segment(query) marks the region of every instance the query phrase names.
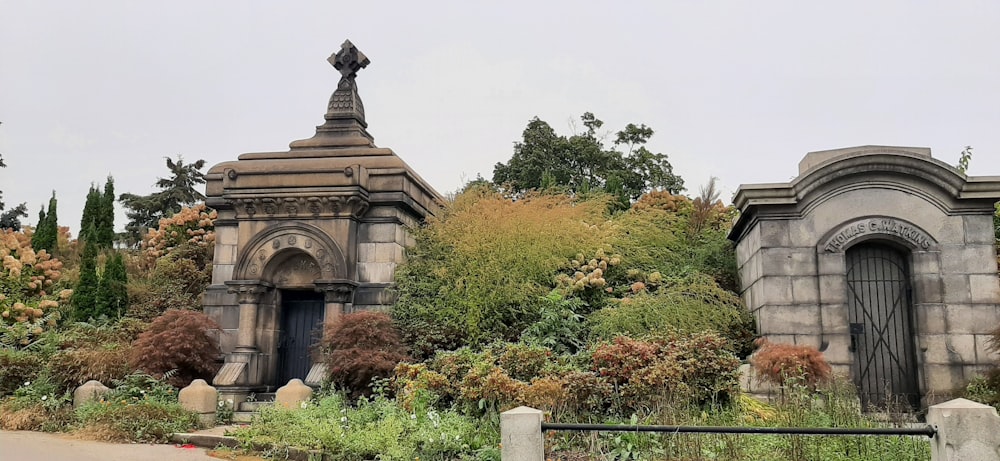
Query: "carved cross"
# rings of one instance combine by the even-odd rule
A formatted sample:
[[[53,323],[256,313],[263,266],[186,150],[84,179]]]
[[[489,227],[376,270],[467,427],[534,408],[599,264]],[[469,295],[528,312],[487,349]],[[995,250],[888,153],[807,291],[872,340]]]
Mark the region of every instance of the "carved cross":
[[[371,61],[349,41],[351,40],[345,40],[338,52],[328,58],[328,62],[336,68],[342,74],[342,78],[348,79],[352,79],[356,76],[356,72],[361,69],[366,67]]]

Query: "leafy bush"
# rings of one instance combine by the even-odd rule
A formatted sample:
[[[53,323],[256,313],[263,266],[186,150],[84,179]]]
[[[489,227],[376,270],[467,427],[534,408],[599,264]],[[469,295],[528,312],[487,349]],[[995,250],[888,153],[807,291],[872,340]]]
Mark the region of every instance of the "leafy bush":
[[[67,406],[72,400],[71,392],[63,392],[58,384],[43,369],[33,381],[25,381],[16,389],[11,397],[0,401],[0,429],[11,430],[39,430],[52,431],[64,429],[71,421],[71,413],[67,411]]]
[[[400,335],[389,316],[385,313],[372,311],[362,311],[344,315],[338,322],[326,327],[320,349],[321,359],[327,364],[332,382],[355,395],[369,395],[371,391],[370,386],[373,379],[390,377],[398,363],[407,359]]]
[[[234,435],[247,448],[262,444],[273,447],[270,452],[277,455],[289,447],[319,450],[332,459],[351,461],[360,461],[372,459],[410,461],[416,459],[466,459],[485,450],[495,452],[498,427],[494,424],[463,416],[451,410],[407,411],[386,398],[362,399],[352,408],[341,394],[322,395],[304,408],[291,410],[272,407],[262,408],[250,426],[236,429]]]
[[[93,439],[118,442],[165,442],[172,433],[187,432],[198,427],[198,415],[185,410],[176,402],[168,402],[152,399],[145,399],[137,401],[101,399],[84,404],[75,410],[78,421],[77,433]]]
[[[153,270],[147,276],[130,278],[127,288],[130,304],[128,315],[135,318],[150,320],[172,309],[201,310],[201,297],[211,278],[211,261],[204,248],[187,244],[183,244],[165,255],[155,260]],[[133,267],[141,267],[141,261],[133,261]]]
[[[655,339],[639,340],[620,336],[610,343],[603,343],[595,346],[592,353],[593,367],[600,375],[609,377],[622,391],[626,398],[622,403],[625,408],[636,408],[651,399],[664,398],[671,400],[680,399],[698,403],[727,401],[738,392],[738,360],[730,351],[726,340],[715,333],[706,332],[686,335],[678,334]]]
[[[591,314],[587,321],[592,340],[608,340],[621,335],[637,337],[674,332],[697,333],[707,330],[715,331],[730,341],[729,349],[744,357],[750,353],[755,332],[754,318],[744,307],[739,297],[719,287],[710,276],[693,274],[668,284],[654,293],[642,293],[622,299],[615,307],[607,307]]]
[[[966,398],[981,403],[993,406],[1000,409],[1000,369],[994,369],[983,375],[978,375],[972,378],[966,387],[964,394]]]
[[[545,347],[556,353],[574,353],[583,347],[586,328],[583,315],[576,313],[583,309],[582,302],[578,299],[565,299],[558,292],[554,291],[541,299],[539,319],[527,327],[521,334],[521,342]]]
[[[577,252],[592,253],[602,246],[608,231],[605,224],[604,203],[600,201],[579,201],[563,195],[531,195],[515,201],[484,188],[473,187],[464,192],[422,228],[412,230],[416,244],[408,250],[408,261],[397,268],[396,276],[399,298],[391,314],[404,331],[417,323],[442,326],[445,332],[462,335],[458,338],[446,338],[448,343],[483,345],[495,340],[514,340],[539,317],[542,297],[551,290],[553,277]]]
[[[26,382],[30,382],[35,380],[42,368],[44,364],[43,358],[37,353],[26,351],[0,348],[0,397],[11,394]]]
[[[782,386],[796,384],[815,389],[818,384],[829,381],[832,375],[831,367],[820,352],[813,346],[773,343],[763,338],[757,341],[759,348],[751,358],[751,364],[758,375],[762,379],[774,384]]]
[[[173,371],[169,379],[170,383],[181,388],[197,378],[210,379],[217,370],[220,351],[218,345],[210,333],[219,330],[219,326],[204,313],[184,310],[170,310],[155,319],[139,336],[133,344],[129,362],[133,369],[138,369],[155,376],[164,376],[165,373]]]

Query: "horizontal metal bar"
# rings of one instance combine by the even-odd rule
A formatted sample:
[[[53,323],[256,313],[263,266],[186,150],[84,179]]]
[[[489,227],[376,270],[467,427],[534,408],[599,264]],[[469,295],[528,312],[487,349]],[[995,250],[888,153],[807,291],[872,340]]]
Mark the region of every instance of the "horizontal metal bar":
[[[930,425],[920,428],[806,428],[774,427],[742,427],[643,425],[582,424],[568,423],[542,423],[541,425],[542,431],[592,431],[615,432],[652,432],[675,433],[708,433],[731,434],[765,434],[788,435],[835,435],[839,436],[858,435],[916,435],[930,437],[934,437],[938,431]]]

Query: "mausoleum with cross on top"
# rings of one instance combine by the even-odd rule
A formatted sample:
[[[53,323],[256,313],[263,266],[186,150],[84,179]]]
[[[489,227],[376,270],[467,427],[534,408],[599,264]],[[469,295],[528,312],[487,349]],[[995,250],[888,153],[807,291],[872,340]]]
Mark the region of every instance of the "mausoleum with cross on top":
[[[323,367],[312,360],[311,348],[322,335],[322,325],[332,323],[345,312],[390,306],[394,300],[391,291],[396,265],[404,260],[404,248],[411,241],[406,228],[418,224],[442,205],[442,197],[390,149],[376,147],[368,130],[355,79],[358,71],[368,66],[370,60],[348,40],[328,61],[342,74],[328,105],[324,122],[311,138],[292,142],[288,152],[243,153],[237,160],[214,165],[207,174],[207,204],[218,211],[212,282],[205,294],[204,309],[222,328],[220,343],[226,361],[212,382],[225,393],[236,396],[271,390],[295,378],[317,385],[324,376]]]

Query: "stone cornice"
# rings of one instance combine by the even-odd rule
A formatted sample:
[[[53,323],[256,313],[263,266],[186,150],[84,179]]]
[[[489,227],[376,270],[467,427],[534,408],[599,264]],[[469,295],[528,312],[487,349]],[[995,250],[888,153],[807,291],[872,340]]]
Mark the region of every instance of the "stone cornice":
[[[272,220],[277,219],[326,218],[351,217],[358,218],[364,215],[370,205],[367,198],[356,195],[322,194],[302,196],[283,196],[279,195],[246,197],[225,197],[226,204],[233,208],[237,220],[250,219]]]

